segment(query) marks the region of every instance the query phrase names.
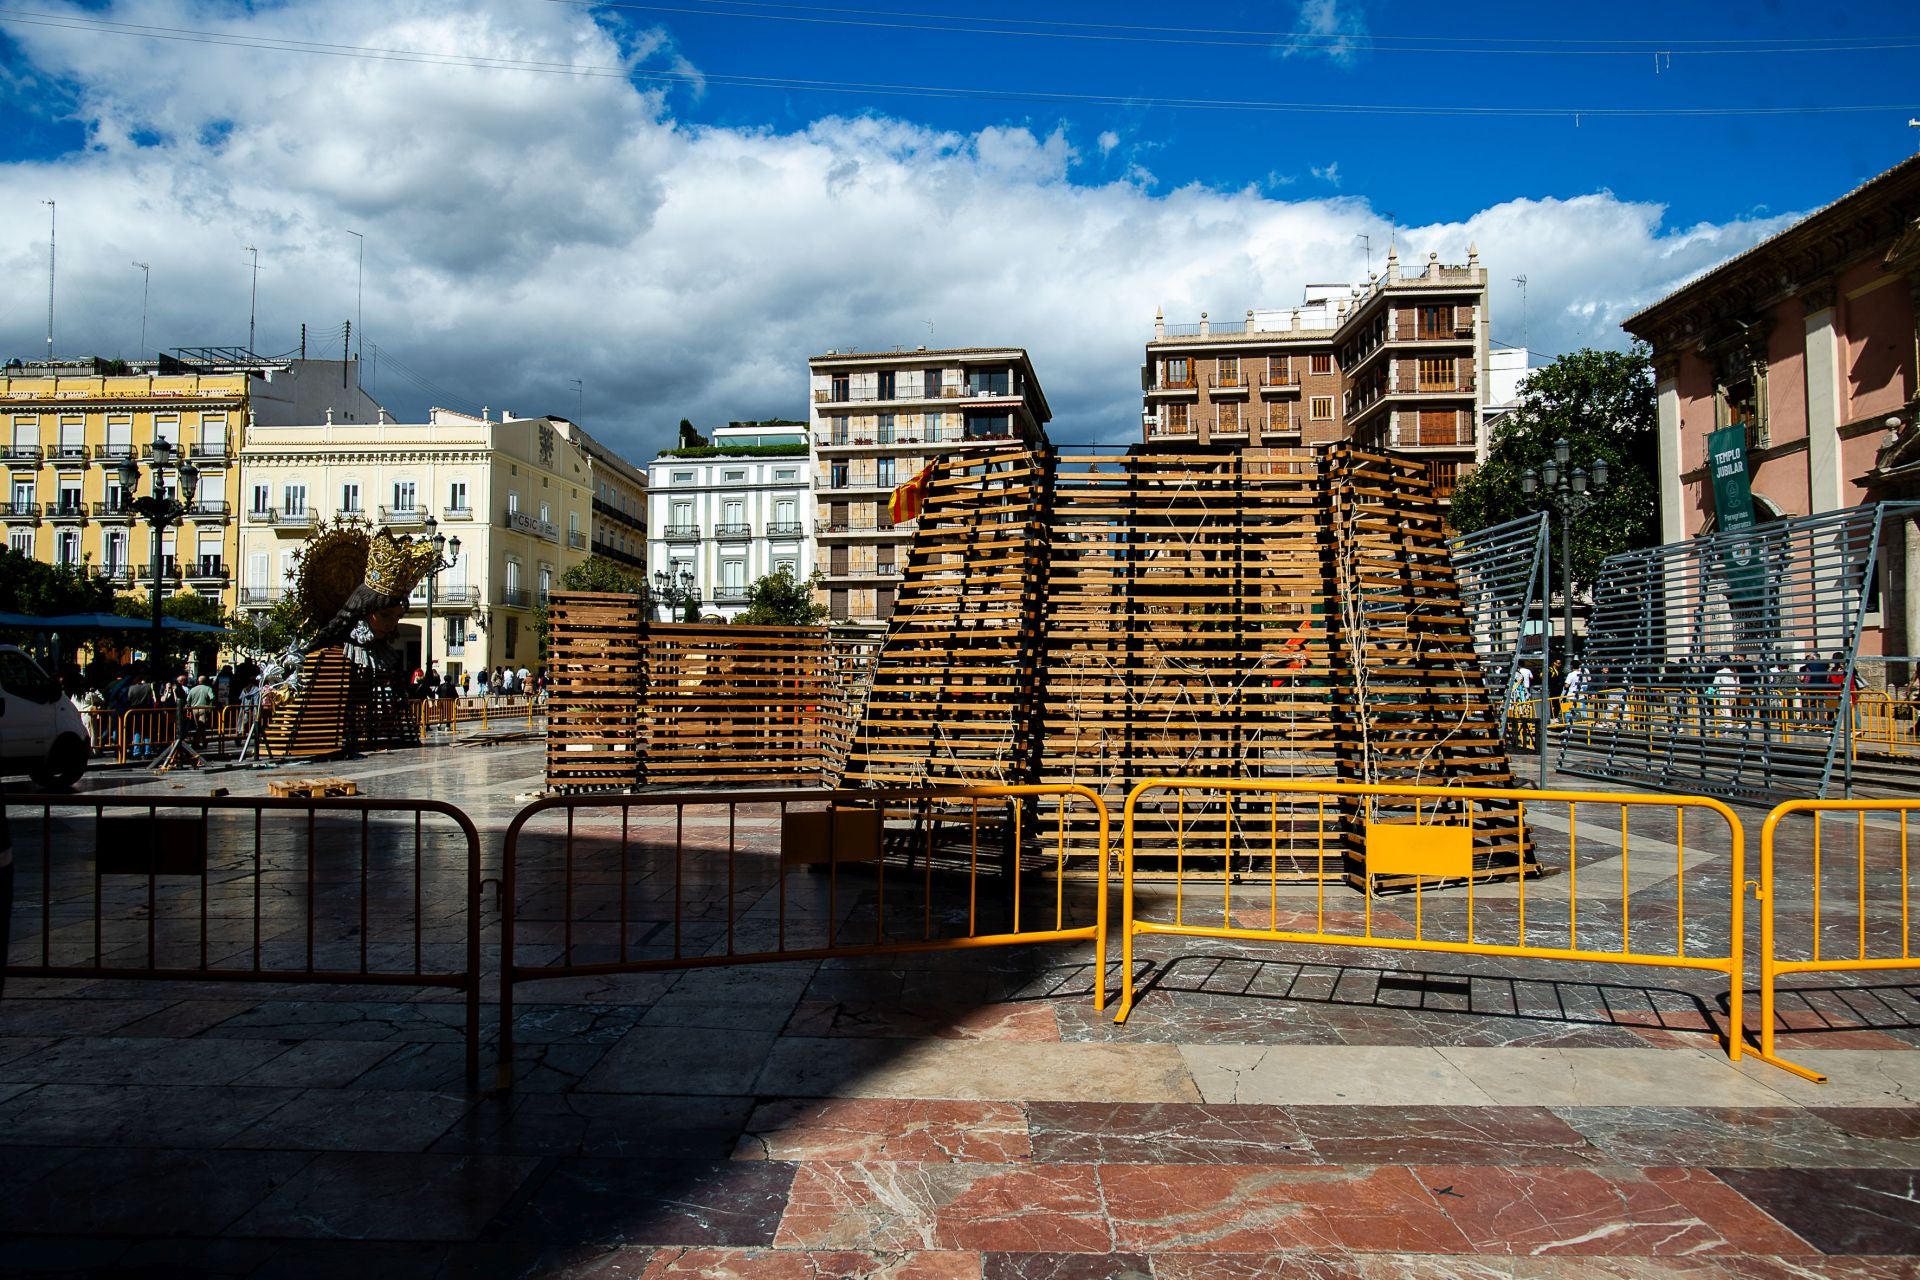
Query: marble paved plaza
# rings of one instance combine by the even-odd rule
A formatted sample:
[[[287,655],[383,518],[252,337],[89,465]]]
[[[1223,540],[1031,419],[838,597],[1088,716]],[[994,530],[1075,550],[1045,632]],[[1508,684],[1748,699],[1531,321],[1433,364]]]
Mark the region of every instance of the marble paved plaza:
[[[889,1277],[893,1280],[1210,1280],[1235,1277],[1920,1278],[1920,976],[1910,971],[1804,982],[1821,993],[1783,1004],[1782,1052],[1831,1074],[1820,1087],[1750,1058],[1730,1065],[1713,1038],[1726,1018],[1711,974],[1155,938],[1134,961],[1145,990],[1125,1027],[1093,1008],[1089,945],[882,956],[536,982],[519,987],[513,1090],[464,1089],[458,994],[442,990],[10,979],[0,1007],[0,1274],[287,1276]],[[441,798],[462,806],[482,829],[491,877],[507,820],[540,784],[540,747],[512,742],[372,756],[340,768],[195,776],[104,773],[89,789],[254,794],[290,772],[351,777],[372,796]],[[499,1027],[490,984],[483,1013],[485,1084],[493,1084]],[[497,969],[497,897],[487,899],[486,970]],[[1654,902],[1672,888],[1649,876],[1631,887]]]

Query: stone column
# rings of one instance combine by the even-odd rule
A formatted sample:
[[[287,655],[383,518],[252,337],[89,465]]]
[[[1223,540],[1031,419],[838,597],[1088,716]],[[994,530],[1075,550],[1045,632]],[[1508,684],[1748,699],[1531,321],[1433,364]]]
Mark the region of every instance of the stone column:
[[[1805,305],[1805,369],[1810,515],[1834,510],[1846,505],[1839,428],[1841,418],[1840,355],[1835,322],[1835,291],[1831,280],[1803,291],[1802,298]]]
[[[1679,355],[1670,353],[1655,358],[1656,402],[1659,477],[1658,482],[1662,540],[1669,543],[1686,540],[1689,536],[1685,516],[1685,487],[1681,479],[1684,463],[1680,414],[1679,379]]]

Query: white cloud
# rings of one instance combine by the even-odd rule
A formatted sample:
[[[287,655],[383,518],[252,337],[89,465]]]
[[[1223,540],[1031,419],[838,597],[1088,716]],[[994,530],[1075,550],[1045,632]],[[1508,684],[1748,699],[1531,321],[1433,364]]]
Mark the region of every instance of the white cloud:
[[[1370,47],[1367,25],[1358,0],[1300,0],[1296,7],[1295,35],[1278,44],[1275,49],[1283,57],[1317,53],[1339,66],[1351,66],[1359,53]]]
[[[1338,162],[1334,161],[1324,166],[1313,166],[1309,168],[1313,177],[1327,183],[1336,188],[1340,187],[1341,181]]]
[[[1110,154],[1119,144],[1121,136],[1116,132],[1110,130],[1100,133],[1097,139],[1098,148],[1103,156]]]
[[[1005,124],[966,136],[876,116],[822,118],[795,132],[696,126],[676,120],[665,100],[616,78],[550,76],[323,58],[22,28],[13,31],[34,67],[79,83],[75,109],[92,130],[89,149],[57,160],[0,163],[0,357],[44,350],[46,197],[60,201],[58,349],[64,354],[138,355],[140,260],[153,264],[149,346],[238,345],[246,339],[249,242],[260,247],[259,348],[289,350],[303,322],[325,330],[354,315],[355,230],[366,234],[366,337],[468,403],[570,413],[573,378],[584,380],[586,424],[639,457],[668,442],[676,422],[805,414],[807,356],[832,348],[918,346],[933,318],[936,344],[1015,343],[1031,349],[1063,442],[1128,439],[1138,433],[1138,362],[1158,306],[1174,321],[1293,303],[1305,282],[1362,277],[1366,231],[1379,264],[1381,219],[1358,197],[1283,200],[1192,185],[1164,192],[1136,162],[1120,182],[1074,182],[1078,156],[1071,128]],[[1416,269],[1430,248],[1457,262],[1474,238],[1494,280],[1529,275],[1532,345],[1544,351],[1624,343],[1618,319],[1778,226],[1779,219],[1671,230],[1658,207],[1601,195],[1509,201],[1454,224],[1399,228],[1402,266]],[[676,55],[659,37],[611,34],[572,6],[352,0],[240,12],[214,0],[131,0],[115,13],[138,21],[320,40],[349,29],[356,45],[482,51],[580,66],[669,65]],[[397,377],[392,360],[372,368],[376,395],[412,415],[433,398]],[[1495,335],[1517,342],[1517,300],[1494,289]]]

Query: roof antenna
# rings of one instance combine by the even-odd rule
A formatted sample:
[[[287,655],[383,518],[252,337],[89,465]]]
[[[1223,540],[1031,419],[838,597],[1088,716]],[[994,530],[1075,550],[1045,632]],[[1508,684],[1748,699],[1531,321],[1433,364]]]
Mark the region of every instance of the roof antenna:
[[[1528,277],[1523,274],[1511,278],[1520,287],[1522,304],[1522,348],[1526,349],[1528,345],[1527,294]]]
[[[1366,269],[1369,280],[1372,276],[1371,267],[1371,247],[1370,236],[1366,233],[1358,233],[1356,237],[1362,240],[1365,248],[1366,256]]]

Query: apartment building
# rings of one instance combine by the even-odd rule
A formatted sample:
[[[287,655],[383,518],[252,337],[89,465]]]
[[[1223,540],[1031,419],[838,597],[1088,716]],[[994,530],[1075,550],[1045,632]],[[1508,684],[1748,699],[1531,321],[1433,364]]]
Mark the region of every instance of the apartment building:
[[[1159,314],[1142,369],[1143,436],[1146,441],[1245,446],[1314,446],[1344,439],[1424,456],[1443,497],[1486,451],[1480,420],[1487,393],[1481,372],[1488,367],[1487,274],[1471,245],[1465,265],[1443,265],[1433,253],[1419,272],[1403,272],[1396,247],[1389,250],[1385,271],[1362,287],[1308,286],[1302,306],[1286,310],[1248,310],[1242,320],[1169,325]]]
[[[255,424],[290,421],[323,408],[351,417],[371,417],[379,407],[359,390],[353,362],[264,359],[226,348],[184,348],[152,360],[116,363],[98,359],[9,363],[0,373],[0,465],[7,473],[1,514],[9,547],[44,562],[81,567],[128,591],[150,590],[155,566],[151,527],[124,510],[120,465],[131,459],[141,467],[136,497],[153,493],[151,465],[159,452],[190,460],[200,475],[186,519],[161,533],[158,552],[163,596],[182,590],[219,599],[229,612],[238,604],[232,572],[240,541],[235,515],[238,453]],[[161,492],[171,495],[177,489],[177,472],[162,470]]]
[[[738,423],[715,429],[709,443],[662,451],[648,466],[648,557],[656,573],[664,573],[670,590],[655,597],[656,616],[665,622],[684,616],[687,592],[691,592],[698,616],[730,621],[747,608],[749,587],[757,578],[782,570],[804,583],[816,567],[811,530],[814,512],[805,424]]]
[[[398,423],[379,410],[372,421],[344,422],[329,414],[316,424],[254,427],[240,453],[240,607],[265,611],[283,596],[294,566],[294,553],[317,526],[343,513],[405,535],[459,537],[460,551],[433,581],[416,587],[400,636],[414,666],[458,673],[500,665],[537,665],[534,611],[567,568],[587,557],[596,479],[592,458],[560,419],[475,416],[435,407],[425,423]]]
[[[591,554],[614,561],[641,578],[646,573],[648,477],[644,469],[635,466],[573,422],[557,417],[549,419],[555,429],[586,454],[593,483],[590,527],[586,541]],[[574,535],[569,533],[569,544],[575,551]]]
[[[809,435],[816,504],[816,541],[825,576],[823,601],[834,620],[882,624],[891,616],[914,525],[893,525],[888,512],[890,493],[939,455],[1017,441],[1045,447],[1050,410],[1025,349],[1014,347],[981,347],[882,353],[827,353],[809,360],[811,391]]]

